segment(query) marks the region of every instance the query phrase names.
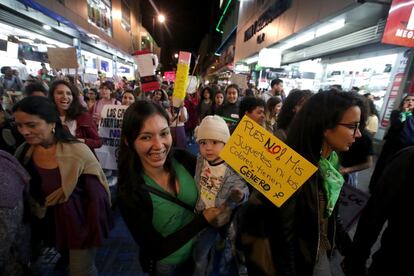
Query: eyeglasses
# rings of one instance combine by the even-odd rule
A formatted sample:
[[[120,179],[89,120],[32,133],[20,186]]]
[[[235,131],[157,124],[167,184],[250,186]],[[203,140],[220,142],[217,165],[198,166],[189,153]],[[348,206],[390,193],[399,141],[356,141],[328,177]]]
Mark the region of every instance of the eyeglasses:
[[[338,123],[338,125],[344,126],[348,128],[349,129],[354,131],[353,136],[355,136],[358,129],[359,129],[360,123],[361,122],[357,122],[355,123]]]

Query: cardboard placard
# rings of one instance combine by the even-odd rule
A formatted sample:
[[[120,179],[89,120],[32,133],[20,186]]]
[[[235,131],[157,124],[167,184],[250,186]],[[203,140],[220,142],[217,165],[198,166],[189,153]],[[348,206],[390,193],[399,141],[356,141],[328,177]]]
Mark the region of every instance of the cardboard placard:
[[[242,74],[232,74],[230,80],[231,83],[234,84],[238,85],[239,88],[243,89],[243,90],[248,88],[247,83],[247,76]]]
[[[222,151],[220,157],[251,185],[265,196],[274,204],[279,207],[308,179],[317,171],[317,167],[312,164],[265,129],[245,115],[241,120]]]
[[[78,68],[78,66],[76,50],[73,46],[68,48],[47,48],[48,50],[48,57],[49,63],[51,68],[55,69],[72,68]]]

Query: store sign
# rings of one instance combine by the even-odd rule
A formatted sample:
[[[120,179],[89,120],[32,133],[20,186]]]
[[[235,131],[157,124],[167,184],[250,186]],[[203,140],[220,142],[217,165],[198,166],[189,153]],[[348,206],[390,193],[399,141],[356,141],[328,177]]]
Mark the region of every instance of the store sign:
[[[414,1],[408,0],[393,0],[389,13],[384,33],[382,40],[382,44],[383,43],[398,45],[409,47],[414,47]]]
[[[384,128],[388,127],[390,120],[390,116],[393,109],[394,111],[394,104],[401,90],[401,86],[404,85],[403,81],[405,76],[405,72],[408,61],[408,58],[410,55],[411,50],[409,49],[403,53],[399,54],[395,66],[397,68],[392,78],[392,82],[385,96],[385,100],[386,104],[383,107],[381,112],[382,116],[380,122],[380,126]]]
[[[291,6],[292,0],[281,0],[279,1],[275,1],[264,13],[260,15],[256,21],[251,25],[250,25],[244,33],[244,42],[250,40],[253,36],[264,28],[283,13]],[[264,38],[264,35],[262,38],[257,41],[259,43],[263,42]],[[258,41],[261,40],[260,42]]]

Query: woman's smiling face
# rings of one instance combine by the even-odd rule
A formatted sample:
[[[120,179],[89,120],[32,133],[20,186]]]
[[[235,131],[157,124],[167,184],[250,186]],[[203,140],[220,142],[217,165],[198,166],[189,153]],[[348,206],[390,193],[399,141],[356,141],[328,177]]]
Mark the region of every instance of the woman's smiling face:
[[[168,123],[165,118],[158,114],[155,114],[147,119],[144,123],[142,128],[140,132],[134,142],[134,147],[143,165],[144,171],[153,170],[153,169],[162,168],[164,164],[172,145],[172,138],[169,127]]]

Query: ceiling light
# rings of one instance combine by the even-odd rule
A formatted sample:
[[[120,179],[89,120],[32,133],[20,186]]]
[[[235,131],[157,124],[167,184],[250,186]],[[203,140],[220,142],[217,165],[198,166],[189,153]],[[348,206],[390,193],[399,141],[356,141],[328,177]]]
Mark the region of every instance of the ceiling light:
[[[319,37],[326,34],[337,30],[341,28],[345,25],[345,20],[343,19],[335,21],[332,22],[329,22],[316,30],[315,35],[315,37]]]
[[[46,24],[44,24],[43,27],[45,30],[51,30],[52,29],[51,26],[50,26]]]
[[[315,33],[313,32],[307,32],[309,33],[305,33],[294,38],[289,40],[279,47],[278,48],[282,50],[282,51],[296,46],[302,44],[311,40],[315,38]]]

